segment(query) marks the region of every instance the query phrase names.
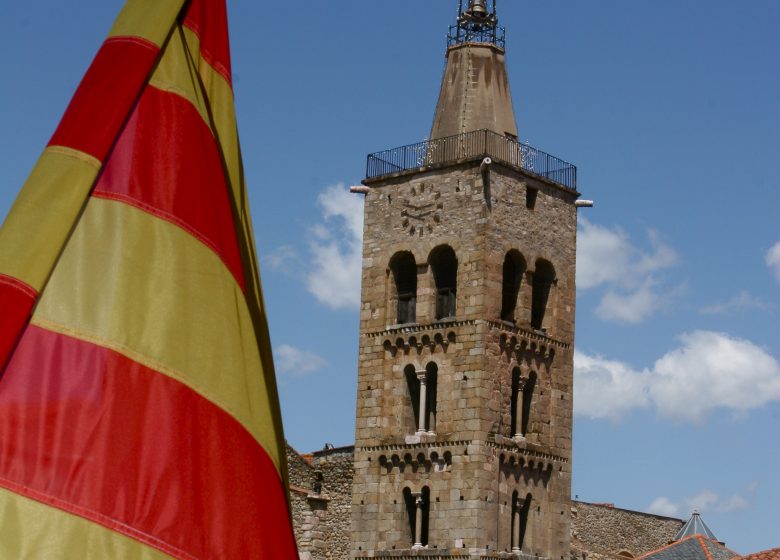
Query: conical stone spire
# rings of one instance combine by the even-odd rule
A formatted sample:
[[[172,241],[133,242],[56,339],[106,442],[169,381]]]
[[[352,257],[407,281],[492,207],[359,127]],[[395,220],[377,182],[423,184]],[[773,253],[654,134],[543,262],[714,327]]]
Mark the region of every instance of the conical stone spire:
[[[503,28],[499,27],[495,9],[495,0],[470,0],[466,10],[461,0],[458,23],[450,28],[446,66],[430,137],[434,139],[485,129],[504,135],[517,136],[517,129],[505,61]]]

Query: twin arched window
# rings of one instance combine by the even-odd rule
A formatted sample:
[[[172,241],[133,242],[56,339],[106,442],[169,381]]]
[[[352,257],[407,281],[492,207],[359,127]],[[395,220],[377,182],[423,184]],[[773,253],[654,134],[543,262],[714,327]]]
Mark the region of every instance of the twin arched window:
[[[445,245],[434,248],[429,257],[429,262],[435,286],[435,320],[441,320],[447,318],[454,317],[456,312],[457,286],[457,258],[452,248]],[[389,266],[394,282],[394,298],[396,302],[396,316],[397,324],[405,324],[417,322],[417,304],[418,270],[414,256],[409,252],[405,251],[396,254],[391,260]]]
[[[435,431],[437,408],[437,393],[438,367],[435,362],[430,362],[424,370],[416,370],[414,366],[410,364],[404,370],[417,434],[430,434]]]
[[[504,260],[503,271],[502,303],[500,316],[503,321],[518,323],[518,315],[522,316],[519,321],[528,324],[528,309],[520,302],[523,285],[523,278],[527,270],[526,261],[518,251],[513,249],[507,253]],[[556,281],[556,275],[554,267],[548,260],[538,259],[535,264],[535,268],[532,275],[533,280],[531,298],[530,325],[533,329],[542,330],[547,328],[549,322],[548,309],[550,305],[552,289]],[[521,320],[524,314],[525,320]]]
[[[533,498],[530,492],[522,498],[516,490],[512,496],[512,507],[511,542],[512,552],[519,553],[530,544],[527,535],[528,523],[530,510]]]
[[[524,438],[528,431],[530,423],[533,396],[537,381],[537,374],[532,371],[527,378],[522,377],[520,367],[515,367],[512,373],[512,391],[510,407],[511,407],[511,435],[516,438]]]
[[[421,491],[416,493],[411,491],[409,487],[404,488],[403,494],[408,516],[409,526],[410,531],[414,548],[424,547],[428,545],[429,530],[430,498],[430,487],[424,486]]]

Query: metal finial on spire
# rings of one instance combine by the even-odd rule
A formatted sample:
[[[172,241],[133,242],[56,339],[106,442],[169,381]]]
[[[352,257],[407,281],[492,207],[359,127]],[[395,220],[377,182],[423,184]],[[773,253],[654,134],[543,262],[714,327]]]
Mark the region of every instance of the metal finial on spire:
[[[498,26],[498,20],[496,10],[496,0],[459,0],[458,23],[450,28],[448,46],[469,43],[483,43],[492,44],[503,49],[504,43],[505,31],[503,27]]]

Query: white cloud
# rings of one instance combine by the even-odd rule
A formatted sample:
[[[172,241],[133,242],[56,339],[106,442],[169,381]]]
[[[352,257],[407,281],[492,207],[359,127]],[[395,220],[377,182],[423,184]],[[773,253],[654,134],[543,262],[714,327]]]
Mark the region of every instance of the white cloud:
[[[591,223],[586,219],[580,217],[577,252],[577,284],[579,289],[586,290],[602,287],[606,290],[597,309],[597,315],[604,320],[626,323],[638,323],[647,319],[666,304],[680,290],[670,290],[664,287],[657,273],[675,265],[680,260],[675,250],[663,242],[656,231],[648,231],[649,251],[643,251],[633,245],[627,233],[619,228],[611,229]]]
[[[764,301],[743,290],[727,301],[706,306],[699,311],[703,314],[726,314],[739,311],[751,309],[756,310],[770,310],[773,306],[769,303]]]
[[[767,253],[765,259],[767,265],[773,273],[777,281],[780,282],[780,241],[779,241],[773,245]]]
[[[650,388],[651,395],[662,416],[678,419],[702,421],[710,411],[721,407],[740,413],[762,406],[768,402],[780,399],[780,364],[769,354],[749,341],[733,338],[721,333],[698,331],[680,336],[682,346],[668,353],[656,362],[653,369],[653,382]]]
[[[604,418],[616,420],[626,413],[637,408],[643,408],[649,405],[649,398],[646,381],[641,373],[635,371],[625,364],[598,357],[592,357],[575,350],[574,360],[575,368],[575,413],[593,419]]]
[[[662,496],[655,499],[647,508],[648,513],[670,517],[678,516],[680,512],[680,506],[666,497]]]
[[[737,494],[727,498],[722,498],[716,493],[708,489],[703,489],[697,494],[674,501],[664,496],[656,498],[648,507],[648,512],[659,515],[670,516],[680,516],[687,517],[695,510],[704,513],[709,512],[724,513],[749,509],[751,505],[747,499]]]
[[[763,349],[749,342],[721,333],[705,331],[696,331],[680,336],[681,345],[656,361],[652,368],[637,370],[630,365],[577,351],[574,358],[575,372],[575,413],[588,418],[617,420],[632,410],[652,406],[659,416],[675,420],[698,423],[717,410],[725,410],[740,415],[771,402],[780,401],[780,363]]]
[[[321,303],[333,309],[359,309],[362,259],[363,214],[363,197],[350,194],[343,184],[338,184],[327,188],[317,199],[322,210],[323,222],[312,227],[311,232],[313,238],[310,243],[311,257],[311,268],[306,279],[307,288]]]
[[[605,320],[612,320],[618,322],[634,324],[640,323],[652,316],[656,311],[665,306],[672,292],[658,292],[652,280],[648,280],[636,289],[628,291],[619,291],[611,289],[606,292],[596,310],[596,315]]]
[[[302,376],[308,374],[313,373],[327,365],[327,361],[323,358],[315,354],[301,350],[289,345],[281,345],[274,349],[275,367],[281,373],[289,373],[295,376]]]
[[[300,268],[301,264],[301,260],[295,248],[289,245],[283,245],[266,254],[261,257],[261,265],[267,265],[271,270],[284,272],[288,274],[295,274]]]

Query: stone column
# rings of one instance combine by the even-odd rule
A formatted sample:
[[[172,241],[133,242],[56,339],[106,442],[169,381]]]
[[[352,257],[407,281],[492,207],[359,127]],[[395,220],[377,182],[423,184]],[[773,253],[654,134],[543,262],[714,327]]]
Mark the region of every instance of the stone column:
[[[417,377],[420,383],[419,399],[420,398],[419,404],[418,435],[427,433],[426,427],[427,421],[427,370],[421,370],[416,372]]]
[[[423,547],[421,535],[422,531],[423,501],[422,494],[418,492],[411,495],[415,498],[416,513],[415,518],[415,531],[413,548],[417,549]]]
[[[525,412],[524,407],[524,391],[527,381],[527,379],[519,378],[515,396],[515,408],[514,413],[516,422],[515,429],[514,439],[519,440],[525,439],[522,427],[523,421],[523,417]]]
[[[517,554],[521,552],[520,543],[521,521],[521,501],[518,495],[513,505],[513,514],[514,512],[512,523],[512,553]]]

